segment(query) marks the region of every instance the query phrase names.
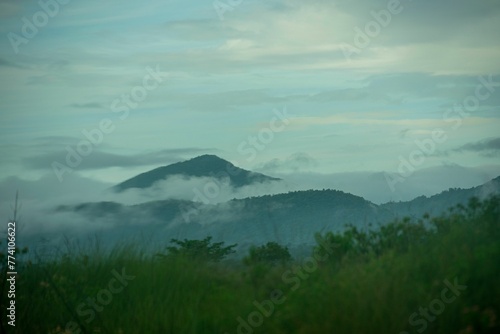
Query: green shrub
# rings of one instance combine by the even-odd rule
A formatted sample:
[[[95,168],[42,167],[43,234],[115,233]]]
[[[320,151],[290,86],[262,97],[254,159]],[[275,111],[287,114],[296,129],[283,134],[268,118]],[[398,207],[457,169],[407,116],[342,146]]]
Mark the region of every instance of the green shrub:
[[[290,262],[292,258],[287,247],[282,246],[275,242],[269,242],[266,244],[258,247],[252,246],[249,251],[249,255],[245,257],[243,261],[246,265],[263,264],[280,265],[284,265]]]
[[[182,241],[175,239],[171,239],[171,242],[178,246],[167,246],[168,255],[175,256],[180,256],[202,261],[218,262],[225,258],[229,254],[235,253],[234,249],[238,244],[234,244],[223,248],[224,242],[212,243],[211,242],[212,237],[209,236],[202,240],[190,240],[186,239]],[[165,257],[165,254],[156,254],[161,257]]]

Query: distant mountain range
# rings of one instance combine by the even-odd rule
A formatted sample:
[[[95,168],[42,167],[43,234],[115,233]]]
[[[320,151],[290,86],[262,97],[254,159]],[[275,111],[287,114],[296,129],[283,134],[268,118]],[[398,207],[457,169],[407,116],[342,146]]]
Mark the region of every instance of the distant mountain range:
[[[185,161],[176,163],[166,166],[160,167],[133,177],[113,187],[112,190],[120,192],[133,188],[137,188],[142,189],[151,187],[156,183],[172,176],[197,177],[213,177],[220,180],[228,179],[231,185],[236,188],[263,182],[274,181],[280,181],[280,179],[249,171],[236,167],[231,163],[214,155],[204,155]]]
[[[184,200],[168,200],[154,201],[133,205],[125,205],[113,202],[86,203],[56,208],[56,212],[70,212],[92,221],[102,221],[111,226],[110,233],[127,233],[135,236],[138,232],[148,233],[161,243],[172,238],[203,238],[210,235],[215,239],[238,244],[244,250],[253,244],[262,244],[269,241],[278,241],[297,253],[314,245],[314,233],[332,230],[341,231],[347,223],[362,228],[375,228],[380,225],[405,216],[419,218],[424,214],[438,215],[446,211],[449,207],[467,203],[470,198],[474,196],[481,198],[500,193],[500,176],[483,185],[468,189],[450,189],[434,196],[428,197],[422,196],[407,202],[393,202],[377,205],[358,196],[335,190],[310,190],[238,199],[216,204],[206,204]],[[235,188],[260,182],[280,180],[268,176],[243,170],[216,156],[204,155],[187,161],[156,169],[128,180],[116,186],[116,192],[132,188],[145,188],[169,176],[176,175],[228,178]],[[228,167],[238,171],[232,174],[228,172]]]
[[[408,216],[409,217],[418,217],[426,213],[433,215],[438,215],[446,211],[451,207],[461,204],[466,205],[471,197],[476,197],[481,199],[494,194],[500,194],[500,176],[499,176],[482,185],[468,189],[452,188],[435,195],[429,197],[423,196],[418,197],[410,201],[402,202],[392,202],[383,204],[378,207],[380,207],[390,211],[396,213],[398,217]]]

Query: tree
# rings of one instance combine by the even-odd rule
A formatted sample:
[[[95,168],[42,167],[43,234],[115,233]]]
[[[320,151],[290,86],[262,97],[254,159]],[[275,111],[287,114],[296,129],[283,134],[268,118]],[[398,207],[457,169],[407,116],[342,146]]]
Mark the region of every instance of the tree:
[[[249,251],[249,255],[243,259],[245,264],[249,265],[261,263],[273,264],[275,265],[279,264],[283,265],[289,262],[292,258],[289,252],[287,247],[282,246],[275,242],[268,242],[267,244],[258,247],[252,246]]]
[[[223,247],[224,243],[225,242],[211,243],[212,236],[209,236],[202,240],[192,240],[184,239],[183,241],[176,239],[171,239],[171,243],[172,243],[178,246],[168,246],[167,249],[169,255],[178,256],[184,256],[193,259],[205,261],[220,262],[225,256],[236,252],[232,249],[238,245],[234,244],[229,246]],[[157,255],[165,257],[162,253]]]

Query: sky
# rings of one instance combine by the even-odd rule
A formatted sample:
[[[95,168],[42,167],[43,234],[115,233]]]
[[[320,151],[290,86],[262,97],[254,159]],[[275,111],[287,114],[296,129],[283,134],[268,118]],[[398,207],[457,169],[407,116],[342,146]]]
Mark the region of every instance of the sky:
[[[260,1],[256,0],[184,1],[108,1],[46,0],[38,1],[0,0],[0,189],[2,201],[12,197],[13,188],[40,187],[32,196],[79,191],[80,187],[114,184],[151,169],[204,154],[216,154],[240,167],[284,178],[301,187],[335,187],[355,192],[375,201],[382,188],[386,193],[382,200],[409,199],[419,194],[432,194],[453,186],[477,186],[500,174],[500,3],[496,0],[402,0]]]

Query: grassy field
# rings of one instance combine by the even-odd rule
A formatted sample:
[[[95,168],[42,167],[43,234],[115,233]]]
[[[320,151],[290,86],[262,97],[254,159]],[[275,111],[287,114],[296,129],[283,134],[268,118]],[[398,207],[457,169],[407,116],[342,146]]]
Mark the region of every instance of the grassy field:
[[[30,262],[19,271],[16,284],[16,327],[8,326],[4,311],[7,303],[5,285],[2,294],[2,324],[8,333],[36,334],[67,333],[278,333],[500,333],[500,198],[496,197],[484,202],[471,201],[467,208],[458,208],[441,217],[424,217],[419,221],[404,220],[390,223],[377,232],[367,233],[351,228],[344,233],[317,235],[318,245],[310,257],[284,265],[272,265],[264,262],[247,265],[224,262],[215,263],[178,256],[160,257],[147,255],[137,247],[123,246],[106,255],[96,250],[87,252],[68,249],[65,255],[57,260],[40,259],[29,253]],[[7,281],[4,273],[0,282]]]

